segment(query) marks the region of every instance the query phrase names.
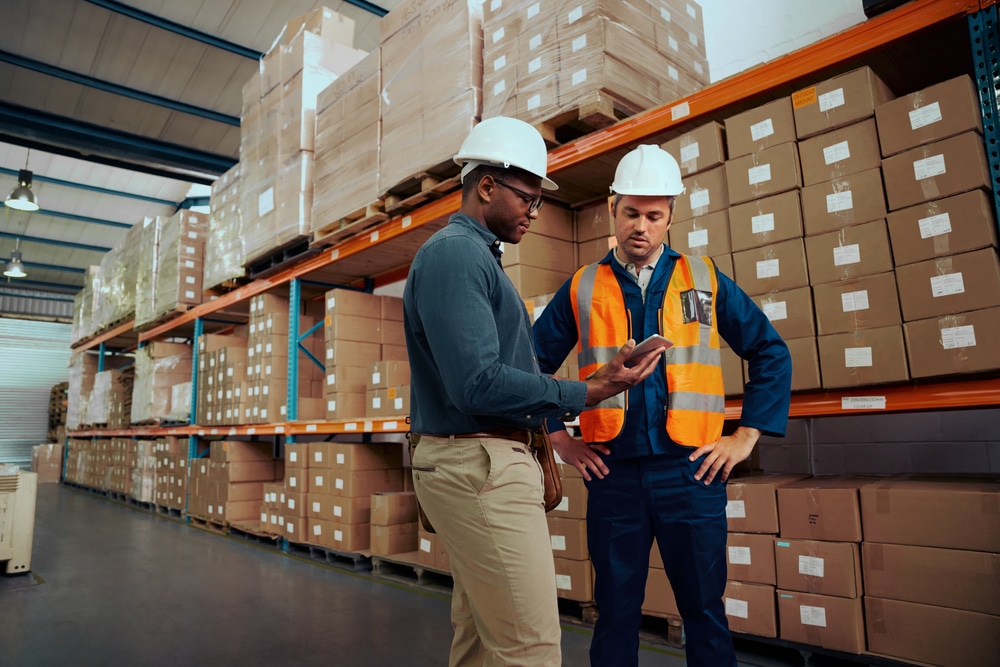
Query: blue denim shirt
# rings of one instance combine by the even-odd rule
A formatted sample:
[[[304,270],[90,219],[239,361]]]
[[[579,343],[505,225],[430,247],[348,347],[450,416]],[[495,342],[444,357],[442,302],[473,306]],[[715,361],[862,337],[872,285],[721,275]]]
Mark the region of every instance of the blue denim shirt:
[[[421,247],[413,259],[404,292],[404,326],[411,373],[411,428],[416,433],[437,434],[471,433],[498,427],[539,428],[545,418],[573,420],[585,406],[586,384],[578,381],[560,381],[541,375],[534,351],[530,319],[522,299],[500,266],[500,241],[479,220],[457,213]]]
[[[717,271],[718,281],[716,316],[719,333],[736,353],[749,362],[749,380],[746,384],[740,425],[758,428],[767,435],[784,436],[787,424],[790,396],[792,366],[788,348],[762,311],[729,277]],[[611,454],[607,459],[623,459],[654,454],[675,453],[679,450],[666,433],[667,382],[662,360],[661,367],[641,384],[629,390],[627,415],[623,433],[610,444]],[[659,309],[679,254],[665,246],[648,286],[645,305],[637,282],[613,259],[612,250],[600,263],[610,263],[621,286],[632,324],[633,337],[638,341],[658,331]],[[574,352],[579,337],[570,296],[570,281],[566,281],[532,328],[542,373],[558,369],[570,351]],[[562,424],[550,423],[550,429],[562,428]]]

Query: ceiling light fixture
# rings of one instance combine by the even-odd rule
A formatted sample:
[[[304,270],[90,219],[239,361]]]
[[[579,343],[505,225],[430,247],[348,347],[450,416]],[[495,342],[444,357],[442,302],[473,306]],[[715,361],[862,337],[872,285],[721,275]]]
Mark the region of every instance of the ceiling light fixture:
[[[23,211],[36,211],[40,208],[31,189],[33,173],[27,169],[30,155],[30,150],[29,148],[24,169],[19,170],[17,186],[11,191],[4,202],[7,207]]]
[[[13,278],[21,278],[28,277],[22,262],[22,254],[19,249],[20,239],[17,239],[15,249],[11,253],[11,259],[2,275]]]

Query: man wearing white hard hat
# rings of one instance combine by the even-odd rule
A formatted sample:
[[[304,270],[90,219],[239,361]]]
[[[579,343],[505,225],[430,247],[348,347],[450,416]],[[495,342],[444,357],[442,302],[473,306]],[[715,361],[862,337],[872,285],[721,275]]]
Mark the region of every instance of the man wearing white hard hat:
[[[413,258],[404,293],[404,326],[411,371],[411,445],[414,486],[421,507],[449,555],[454,580],[452,623],[455,633],[448,665],[560,666],[561,640],[554,567],[543,503],[542,473],[529,445],[545,418],[572,420],[584,409],[644,380],[656,367],[658,353],[645,354],[637,364],[623,365],[634,344],[627,341],[602,370],[586,381],[558,381],[540,374],[532,343],[531,321],[522,300],[501,267],[501,243],[518,243],[537,217],[542,189],[557,189],[547,177],[547,151],[537,130],[520,120],[500,117],[484,120],[468,135],[454,161],[462,166],[462,202],[460,211],[425,243]]]
[[[579,417],[582,440],[571,438],[559,422],[549,423],[553,444],[562,459],[582,472],[588,488],[588,546],[595,570],[595,599],[599,613],[590,652],[592,667],[637,665],[641,616],[651,547],[655,538],[684,623],[688,666],[735,667],[736,661],[722,600],[726,583],[727,502],[725,482],[733,466],[748,457],[761,434],[784,436],[790,400],[791,362],[787,347],[756,304],[706,257],[690,257],[676,252],[664,244],[677,196],[683,192],[680,170],[674,158],[655,145],[642,145],[622,157],[615,174],[612,208],[617,246],[599,263],[582,267],[556,294],[533,328],[541,371],[554,373],[574,347],[577,351],[581,378],[601,367],[619,340],[660,335],[673,344],[664,352],[658,370],[639,386],[584,410]],[[723,435],[725,405],[720,356],[720,337],[750,364],[739,427],[730,435]]]

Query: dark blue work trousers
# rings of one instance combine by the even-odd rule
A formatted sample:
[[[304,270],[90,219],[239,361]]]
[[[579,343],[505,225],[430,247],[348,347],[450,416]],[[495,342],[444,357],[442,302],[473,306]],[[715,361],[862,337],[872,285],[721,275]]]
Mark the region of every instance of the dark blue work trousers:
[[[701,461],[688,462],[690,451],[678,449],[678,453],[607,462],[611,474],[587,483],[589,499],[587,513],[588,546],[595,571],[595,599],[599,614],[590,651],[592,667],[625,667],[638,665],[639,631],[652,542],[655,536],[684,624],[688,667],[736,667],[736,660],[723,602],[726,579],[726,547],[727,541],[726,486],[717,479],[709,486],[693,479]]]

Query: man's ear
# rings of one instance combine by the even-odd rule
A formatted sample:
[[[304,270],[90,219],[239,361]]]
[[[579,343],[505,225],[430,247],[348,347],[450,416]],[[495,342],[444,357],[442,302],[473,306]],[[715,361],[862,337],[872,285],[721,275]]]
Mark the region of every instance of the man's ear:
[[[614,205],[615,195],[610,195],[607,200],[609,216],[612,221],[615,219],[615,207]]]
[[[488,204],[492,199],[492,194],[496,189],[493,177],[487,173],[479,179],[477,190],[481,201]]]

